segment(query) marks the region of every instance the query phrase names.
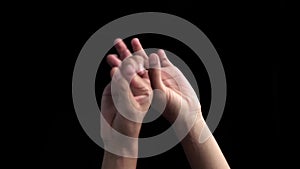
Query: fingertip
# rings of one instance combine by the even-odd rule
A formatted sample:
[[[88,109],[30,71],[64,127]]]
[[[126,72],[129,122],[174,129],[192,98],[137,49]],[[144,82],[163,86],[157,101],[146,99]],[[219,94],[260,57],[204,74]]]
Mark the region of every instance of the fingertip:
[[[121,63],[120,59],[118,58],[116,54],[108,54],[106,59],[108,64],[112,67],[119,67]]]
[[[121,60],[125,59],[127,57],[131,56],[131,53],[127,47],[125,43],[122,39],[118,38],[115,40],[115,45],[114,45],[116,49],[119,54]]]
[[[162,68],[163,67],[167,66],[172,65],[168,58],[167,57],[167,56],[164,50],[162,49],[158,49],[157,53],[159,57]]]
[[[118,69],[117,67],[113,67],[110,72],[111,79],[113,77],[115,73]]]
[[[121,38],[117,38],[115,39],[113,44],[115,45],[120,42],[123,41]]]
[[[159,68],[160,67],[158,55],[154,53],[153,53],[149,55],[149,64],[150,68]]]
[[[166,55],[164,50],[162,49],[158,49],[157,54],[160,56],[165,56]]]
[[[155,57],[158,57],[156,53],[152,53],[148,56],[153,58]]]
[[[116,56],[113,54],[108,54],[107,57],[107,61],[108,61],[114,58]]]
[[[133,47],[134,52],[139,52],[137,51],[143,50],[142,46],[138,38],[133,38],[131,41],[132,49]]]
[[[132,44],[139,44],[139,39],[137,38],[133,38],[131,41]]]

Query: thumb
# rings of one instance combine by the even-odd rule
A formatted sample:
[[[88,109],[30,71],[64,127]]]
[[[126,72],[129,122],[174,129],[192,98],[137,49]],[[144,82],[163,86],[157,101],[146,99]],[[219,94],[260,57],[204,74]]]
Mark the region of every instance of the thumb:
[[[164,90],[164,85],[161,79],[161,67],[159,58],[157,54],[153,53],[149,55],[149,75],[151,83],[152,88],[155,89],[159,89]]]

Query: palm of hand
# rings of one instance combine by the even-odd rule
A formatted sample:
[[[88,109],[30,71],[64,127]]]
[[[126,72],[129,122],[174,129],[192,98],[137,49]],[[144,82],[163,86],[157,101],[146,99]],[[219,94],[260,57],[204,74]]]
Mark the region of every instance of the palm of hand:
[[[176,118],[181,111],[184,111],[181,113],[187,113],[196,111],[201,112],[201,107],[196,94],[191,86],[188,81],[179,69],[173,65],[168,65],[166,66],[161,68],[161,78],[165,88],[164,88],[168,102],[165,110],[164,115],[170,122],[174,122]]]

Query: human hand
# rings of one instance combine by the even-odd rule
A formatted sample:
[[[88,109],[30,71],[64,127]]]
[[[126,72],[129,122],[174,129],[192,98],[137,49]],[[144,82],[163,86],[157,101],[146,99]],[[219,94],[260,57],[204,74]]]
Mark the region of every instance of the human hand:
[[[166,97],[159,97],[156,99],[166,99],[166,107],[163,113],[164,116],[169,122],[174,123],[175,130],[178,134],[182,134],[187,133],[187,130],[190,130],[193,125],[196,124],[203,123],[200,103],[196,94],[192,87],[181,71],[174,65],[170,62],[163,50],[158,50],[157,53],[150,54],[149,59],[149,65],[150,67],[149,72],[149,76],[153,90],[158,89],[164,93]],[[175,119],[178,123],[175,124]]]
[[[146,75],[146,70],[143,69],[144,60],[142,56],[136,55],[128,57],[131,53],[130,52],[126,55],[127,50],[118,50],[120,57],[124,61],[120,61],[117,55],[108,55],[108,63],[112,66],[111,73],[112,80],[110,84],[108,84],[104,90],[101,103],[102,116],[101,121],[101,136],[104,141],[105,146],[108,146],[113,149],[134,149],[134,154],[136,154],[137,146],[137,140],[129,139],[123,146],[124,140],[118,139],[120,138],[118,133],[137,139],[141,128],[141,124],[145,115],[149,108],[152,98],[152,91],[149,79]],[[116,145],[121,146],[117,148]],[[117,45],[115,46],[119,49]]]

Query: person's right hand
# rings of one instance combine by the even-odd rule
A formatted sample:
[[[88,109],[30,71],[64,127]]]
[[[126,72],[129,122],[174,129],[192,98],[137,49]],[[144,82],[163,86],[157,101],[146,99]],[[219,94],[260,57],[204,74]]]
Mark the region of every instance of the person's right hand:
[[[149,63],[150,67],[149,72],[150,81],[153,89],[159,89],[165,93],[167,104],[163,115],[171,122],[176,121],[173,126],[178,137],[182,138],[181,143],[185,152],[186,156],[189,161],[191,168],[196,169],[200,168],[207,169],[211,168],[220,169],[230,168],[216,141],[209,130],[202,116],[200,103],[193,89],[180,70],[173,65],[168,59],[164,51],[160,50],[155,54],[151,54],[149,57]],[[179,123],[175,124],[178,119]]]
[[[167,104],[163,114],[168,121],[172,123],[177,119],[175,118],[180,118],[176,128],[179,130],[184,129],[182,128],[190,129],[195,122],[199,121],[202,117],[201,108],[200,103],[195,92],[190,84],[181,71],[175,66],[170,62],[163,50],[158,50],[156,55],[155,52],[149,56],[149,65],[150,67],[149,72],[149,76],[151,84],[153,89],[158,89],[162,91],[165,95],[166,100]],[[186,131],[181,131],[184,133]]]

